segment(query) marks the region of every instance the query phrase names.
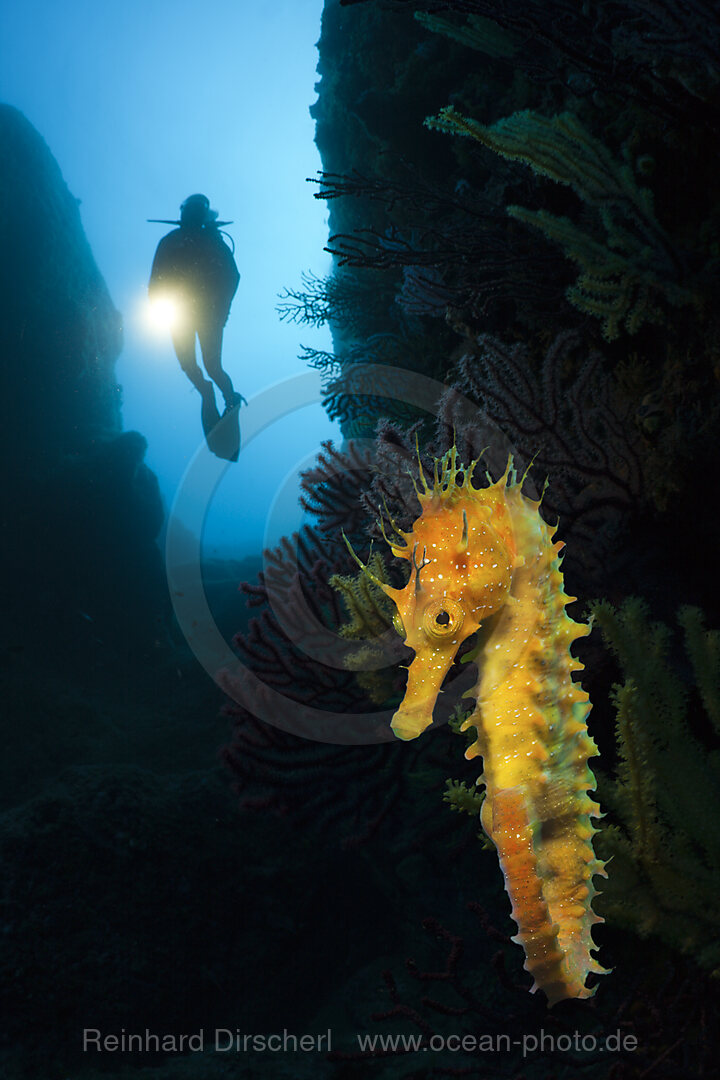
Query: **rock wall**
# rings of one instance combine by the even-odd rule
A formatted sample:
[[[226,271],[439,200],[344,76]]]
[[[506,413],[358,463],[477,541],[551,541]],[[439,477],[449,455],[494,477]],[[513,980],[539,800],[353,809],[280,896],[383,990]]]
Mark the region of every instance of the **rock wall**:
[[[0,252],[0,355],[2,359],[0,390],[4,413],[0,431],[0,443],[5,459],[21,464],[23,476],[17,478],[23,489],[43,478],[61,455],[84,450],[97,438],[121,431],[119,386],[115,383],[114,366],[122,345],[121,314],[115,309],[82,228],[78,204],[65,183],[59,167],[46,143],[20,111],[8,105],[0,105]]]
[[[115,380],[115,364],[122,346],[122,323],[83,231],[77,199],[73,197],[48,146],[22,113],[9,105],[0,105],[0,348],[1,451],[7,467],[0,496],[4,558],[10,570],[6,592],[12,609],[24,623],[47,619],[66,642],[78,642],[85,622],[99,641],[115,640],[147,646],[158,638],[167,600],[164,574],[156,540],[165,516],[156,478],[143,462],[147,444],[141,433],[122,431],[120,388]]]

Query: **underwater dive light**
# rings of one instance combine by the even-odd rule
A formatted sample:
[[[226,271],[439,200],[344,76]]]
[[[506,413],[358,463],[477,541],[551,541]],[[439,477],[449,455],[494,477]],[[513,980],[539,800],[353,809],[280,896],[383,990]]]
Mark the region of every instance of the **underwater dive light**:
[[[157,333],[166,333],[178,327],[182,320],[182,307],[177,298],[167,294],[162,294],[149,300],[145,306],[145,319],[148,329]]]

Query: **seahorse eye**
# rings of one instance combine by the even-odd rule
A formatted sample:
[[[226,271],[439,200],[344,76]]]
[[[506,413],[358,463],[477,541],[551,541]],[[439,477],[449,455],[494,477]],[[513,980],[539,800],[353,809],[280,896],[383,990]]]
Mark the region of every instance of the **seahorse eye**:
[[[460,604],[450,598],[445,597],[427,604],[422,619],[423,627],[427,634],[433,638],[438,639],[450,637],[459,631],[464,620],[464,612]]]

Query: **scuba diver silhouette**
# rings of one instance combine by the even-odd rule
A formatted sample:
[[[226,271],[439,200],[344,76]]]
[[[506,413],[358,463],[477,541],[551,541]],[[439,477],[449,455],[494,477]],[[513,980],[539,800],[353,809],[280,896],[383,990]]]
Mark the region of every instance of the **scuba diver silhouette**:
[[[240,277],[232,252],[222,238],[220,226],[232,223],[217,220],[217,211],[211,210],[208,198],[202,194],[192,194],[182,203],[179,221],[152,219],[147,220],[180,226],[161,238],[154,257],[149,285],[150,300],[165,299],[177,301],[178,317],[171,330],[174,349],[181,367],[206,404],[215,407],[214,383],[224,398],[226,413],[247,400],[235,391],[230,377],[223,369],[221,360],[223,332]],[[210,380],[206,379],[197,362],[195,340],[197,334],[204,366]]]

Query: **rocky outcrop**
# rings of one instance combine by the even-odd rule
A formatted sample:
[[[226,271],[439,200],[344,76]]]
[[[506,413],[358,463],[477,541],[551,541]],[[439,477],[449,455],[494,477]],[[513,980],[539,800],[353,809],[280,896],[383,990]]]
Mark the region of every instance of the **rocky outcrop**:
[[[121,431],[120,388],[115,380],[115,364],[122,345],[122,324],[83,231],[77,199],[73,197],[48,146],[26,118],[15,108],[0,104],[0,152],[3,164],[0,180],[0,394],[4,413],[0,427],[0,445],[7,468],[2,489],[2,537],[6,563],[10,567],[8,596],[25,621],[49,619],[52,626],[63,625],[63,639],[75,640],[73,628],[67,633],[67,613],[90,620],[98,638],[149,642],[157,639],[167,598],[160,556],[155,541],[163,522],[163,508],[156,479],[143,461],[147,443],[140,433]]]
[[[0,432],[5,458],[22,464],[22,487],[44,476],[60,455],[85,450],[95,439],[121,430],[119,386],[115,383],[114,366],[122,344],[121,314],[115,309],[82,228],[77,199],[70,193],[49,147],[21,112],[9,105],[0,105],[0,152],[3,162],[0,183],[0,349],[2,360],[1,393],[5,414]]]

